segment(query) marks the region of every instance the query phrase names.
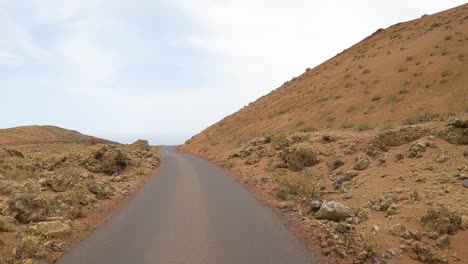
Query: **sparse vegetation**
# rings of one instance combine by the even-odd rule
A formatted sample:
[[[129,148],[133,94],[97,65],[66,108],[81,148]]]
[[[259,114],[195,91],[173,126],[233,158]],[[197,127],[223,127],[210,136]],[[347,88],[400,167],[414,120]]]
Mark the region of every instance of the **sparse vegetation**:
[[[354,125],[350,122],[345,121],[344,123],[343,121],[340,125],[341,128],[346,129],[354,127]]]
[[[403,88],[399,90],[399,94],[402,95],[403,94],[407,94],[409,92],[408,89],[404,88]]]
[[[449,53],[447,49],[446,48],[442,48],[444,49],[441,49],[440,54],[442,56],[444,56],[448,54]]]
[[[426,122],[437,120],[440,118],[440,115],[435,113],[429,112],[428,112],[418,115],[411,116],[406,119],[404,123],[406,125],[414,125]]]
[[[450,76],[451,74],[452,76],[452,72],[446,69],[445,70],[441,72],[441,77],[445,78]]]
[[[396,102],[398,101],[398,97],[395,95],[390,95],[387,99],[387,103],[391,104]]]
[[[353,105],[350,106],[348,106],[348,108],[346,110],[347,113],[351,113],[355,111],[356,110],[358,109]]]
[[[359,132],[370,130],[372,128],[367,124],[359,124],[355,126],[355,130]]]

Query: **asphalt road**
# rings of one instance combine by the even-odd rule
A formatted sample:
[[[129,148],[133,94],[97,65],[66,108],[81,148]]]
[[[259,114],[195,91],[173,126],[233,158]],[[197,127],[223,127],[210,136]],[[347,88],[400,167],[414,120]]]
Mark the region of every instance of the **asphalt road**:
[[[175,153],[172,148],[165,148],[160,151],[164,160],[157,175],[148,181],[146,185],[110,220],[97,229],[94,233],[63,256],[57,263],[64,264],[147,264],[248,264],[279,263],[283,264],[310,263],[302,249],[288,233],[278,218],[270,209],[259,202],[239,184],[219,168],[202,159],[190,155]]]

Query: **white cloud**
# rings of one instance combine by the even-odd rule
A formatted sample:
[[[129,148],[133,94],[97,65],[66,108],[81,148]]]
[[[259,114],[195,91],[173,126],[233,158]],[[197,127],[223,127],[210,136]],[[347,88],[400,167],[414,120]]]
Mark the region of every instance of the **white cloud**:
[[[99,83],[110,84],[116,80],[121,63],[118,55],[110,48],[100,47],[96,40],[86,34],[76,33],[65,37],[60,46],[60,50],[65,59],[65,63],[69,67],[67,72],[82,82]]]

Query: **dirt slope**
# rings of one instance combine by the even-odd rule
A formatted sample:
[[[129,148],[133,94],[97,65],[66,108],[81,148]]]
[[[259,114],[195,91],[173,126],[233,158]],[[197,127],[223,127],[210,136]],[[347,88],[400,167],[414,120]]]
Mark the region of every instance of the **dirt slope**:
[[[227,146],[231,147],[268,132],[333,128],[356,128],[360,130],[393,124],[412,123],[427,119],[433,119],[465,111],[468,107],[468,89],[466,85],[468,78],[468,3],[449,10],[392,26],[386,29],[379,29],[372,35],[320,65],[285,83],[284,85],[230,116],[213,125],[192,139],[185,149],[197,153],[209,152],[213,156]]]
[[[48,143],[56,143],[60,142],[67,143],[88,143],[89,141],[110,142],[105,140],[96,138],[86,135],[84,135],[76,131],[62,128],[54,126],[21,126],[13,128],[0,129],[0,145],[20,145],[25,144]]]
[[[380,30],[330,60],[286,83],[281,87],[232,115],[227,117],[186,142],[179,150],[204,157],[230,171],[238,180],[265,202],[281,209],[284,216],[291,220],[291,228],[305,243],[310,250],[319,251],[336,263],[468,263],[468,217],[468,104],[468,4],[456,8]]]

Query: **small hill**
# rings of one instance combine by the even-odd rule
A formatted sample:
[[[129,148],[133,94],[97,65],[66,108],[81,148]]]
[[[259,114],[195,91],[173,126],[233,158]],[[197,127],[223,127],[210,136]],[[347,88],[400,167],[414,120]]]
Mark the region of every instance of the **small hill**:
[[[54,126],[21,126],[13,128],[0,129],[0,145],[20,145],[27,144],[50,143],[56,143],[60,142],[69,143],[86,143],[91,140],[95,140],[103,142],[110,142],[105,140],[96,138],[86,135],[84,135],[76,131],[62,128]]]
[[[190,140],[190,144],[182,147],[183,150],[198,153],[216,153],[227,147],[233,147],[265,133],[284,131],[305,131],[325,129],[351,129],[364,130],[375,128],[437,120],[468,111],[468,15],[468,4],[435,14],[427,15],[415,20],[396,24],[386,29],[380,29],[360,42],[318,66],[285,83],[279,88],[208,128]]]

